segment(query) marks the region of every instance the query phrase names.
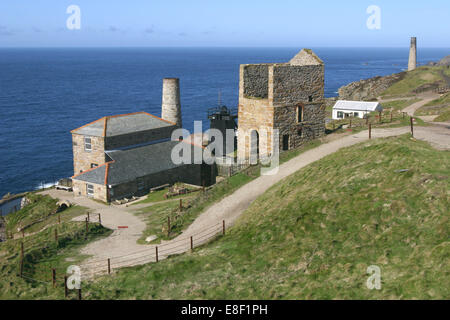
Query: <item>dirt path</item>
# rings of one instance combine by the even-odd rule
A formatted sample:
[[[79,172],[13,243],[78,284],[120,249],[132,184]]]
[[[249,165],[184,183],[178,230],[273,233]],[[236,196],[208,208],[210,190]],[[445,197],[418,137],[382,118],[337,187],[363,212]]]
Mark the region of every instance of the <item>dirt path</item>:
[[[250,182],[212,206],[205,211],[177,238],[159,245],[159,261],[171,255],[190,251],[190,237],[192,236],[196,246],[206,242],[215,234],[221,232],[223,219],[229,228],[256,198],[261,195],[270,187],[302,168],[322,158],[335,152],[341,148],[350,146],[368,140],[368,131],[358,133],[337,139],[305,152],[280,166],[277,174],[261,176]],[[107,259],[110,258],[112,269],[128,266],[138,265],[155,261],[155,245],[140,245],[135,243],[145,228],[145,223],[128,211],[131,207],[125,208],[103,205],[85,198],[76,198],[72,197],[72,201],[90,208],[102,214],[102,221],[105,226],[115,230],[110,237],[91,243],[82,249],[82,253],[92,255],[82,266],[83,274],[86,279],[95,275],[107,272]],[[430,142],[434,146],[440,149],[450,149],[450,128],[442,126],[415,127],[415,138]],[[373,138],[386,137],[399,135],[409,132],[409,127],[398,128],[376,129],[372,131]],[[58,197],[54,190],[48,192],[53,196]],[[117,229],[120,225],[129,227],[126,229]]]
[[[440,96],[437,94],[426,94],[428,95],[419,96],[417,97],[423,99],[419,101],[410,105],[402,110],[402,111],[407,113],[410,116],[414,116],[414,113],[421,107],[435,99],[439,98]]]

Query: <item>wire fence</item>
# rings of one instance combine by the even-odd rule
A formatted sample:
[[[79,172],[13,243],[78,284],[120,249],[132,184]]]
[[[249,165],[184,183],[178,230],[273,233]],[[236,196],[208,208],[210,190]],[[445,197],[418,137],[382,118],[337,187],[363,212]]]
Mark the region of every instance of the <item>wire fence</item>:
[[[81,280],[89,280],[96,276],[111,274],[117,269],[151,263],[156,263],[171,256],[191,251],[200,246],[205,244],[220,235],[225,235],[225,221],[223,221],[205,228],[188,236],[182,234],[177,238],[158,245],[144,245],[147,247],[130,253],[120,255],[88,260],[80,264],[81,274]],[[19,265],[17,276],[29,282],[47,285],[51,285],[55,288],[64,288],[66,298],[68,297],[67,278],[67,270],[63,267],[54,265],[60,262],[57,258],[53,259],[44,259],[40,265],[38,261],[33,263],[26,269],[24,264],[25,260],[25,250],[24,241],[21,242]],[[52,243],[44,245],[27,247],[28,252],[39,249],[44,250],[51,247]],[[65,236],[78,237],[83,236],[76,232],[68,232],[60,235],[61,238]],[[89,231],[88,225],[86,221],[86,238]],[[81,289],[79,289],[78,298],[81,299]]]

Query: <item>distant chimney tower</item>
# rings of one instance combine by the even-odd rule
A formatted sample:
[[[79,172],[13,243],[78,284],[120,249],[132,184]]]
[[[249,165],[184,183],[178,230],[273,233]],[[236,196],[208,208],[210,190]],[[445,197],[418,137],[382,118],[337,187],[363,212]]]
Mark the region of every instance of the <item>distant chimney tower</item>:
[[[163,80],[162,103],[162,118],[177,124],[180,127],[182,127],[180,95],[179,78],[165,78]]]
[[[409,56],[408,71],[411,71],[415,69],[416,68],[417,52],[417,39],[416,37],[412,37],[411,40],[410,51]]]

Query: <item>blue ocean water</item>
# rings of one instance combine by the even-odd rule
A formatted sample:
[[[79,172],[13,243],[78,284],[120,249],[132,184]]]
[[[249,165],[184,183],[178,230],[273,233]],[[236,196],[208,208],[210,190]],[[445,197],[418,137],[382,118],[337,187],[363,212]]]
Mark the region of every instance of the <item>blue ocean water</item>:
[[[160,115],[162,81],[163,77],[179,77],[181,82],[181,95],[183,123],[188,130],[192,130],[194,120],[203,120],[207,129],[206,109],[217,106],[219,89],[222,103],[228,106],[237,106],[238,100],[239,65],[245,63],[286,62],[298,52],[299,48],[130,48],[126,49],[0,49],[0,196],[8,192],[15,193],[34,189],[44,183],[51,183],[60,178],[72,175],[71,130],[104,116],[139,111]],[[312,48],[326,63],[326,74],[325,93],[327,97],[334,96],[339,87],[353,81],[398,72],[406,68],[409,48],[396,49],[392,48]],[[449,53],[450,49],[419,49],[418,62],[423,63],[438,60]]]

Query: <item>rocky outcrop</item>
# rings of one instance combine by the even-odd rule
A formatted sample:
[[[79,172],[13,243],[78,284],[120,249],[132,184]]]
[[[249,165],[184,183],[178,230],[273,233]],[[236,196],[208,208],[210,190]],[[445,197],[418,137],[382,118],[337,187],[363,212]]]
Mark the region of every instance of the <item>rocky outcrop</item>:
[[[447,56],[440,60],[437,64],[439,66],[449,66],[450,64],[450,55]]]
[[[352,100],[365,101],[376,100],[382,93],[384,91],[396,82],[402,80],[406,72],[402,72],[386,76],[379,76],[372,78],[353,82],[345,86],[341,87],[338,91],[339,95],[339,99],[344,100]]]

